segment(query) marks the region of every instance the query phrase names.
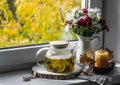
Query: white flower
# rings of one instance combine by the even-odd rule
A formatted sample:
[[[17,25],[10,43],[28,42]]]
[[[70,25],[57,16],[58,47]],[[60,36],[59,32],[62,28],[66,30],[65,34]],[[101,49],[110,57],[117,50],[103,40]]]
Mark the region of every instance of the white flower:
[[[100,12],[100,9],[96,7],[95,8],[95,12]]]
[[[69,32],[71,26],[68,24],[65,26],[65,31],[68,32]]]
[[[69,21],[75,22],[79,19],[81,11],[82,10],[78,7],[74,8],[73,8],[71,12],[72,13],[67,13],[66,16]],[[75,17],[76,17],[76,18],[75,19]]]
[[[79,10],[79,9],[80,8],[76,7],[74,8],[73,8],[71,13],[74,14],[75,14],[75,12]]]
[[[96,7],[95,8],[95,9],[92,8],[87,11],[91,12],[100,13],[100,9]]]
[[[74,19],[74,15],[70,13],[67,13],[66,16],[66,18],[70,21]]]
[[[101,13],[97,13],[98,20],[99,19],[101,18]]]

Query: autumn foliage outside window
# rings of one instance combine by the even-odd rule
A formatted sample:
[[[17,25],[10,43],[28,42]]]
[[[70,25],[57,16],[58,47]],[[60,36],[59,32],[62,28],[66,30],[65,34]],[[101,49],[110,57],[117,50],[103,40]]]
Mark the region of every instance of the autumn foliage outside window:
[[[73,8],[77,6],[80,6],[81,2],[80,0],[42,0],[1,0],[0,3],[0,48],[6,47],[17,46],[33,44],[39,44],[47,42],[54,40],[62,39],[64,32],[64,24],[65,18],[64,18],[67,12],[71,10]]]

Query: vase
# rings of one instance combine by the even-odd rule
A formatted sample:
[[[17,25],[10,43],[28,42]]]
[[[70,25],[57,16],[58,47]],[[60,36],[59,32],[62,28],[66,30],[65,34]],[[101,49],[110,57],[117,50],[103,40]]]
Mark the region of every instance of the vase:
[[[89,57],[94,58],[94,53],[97,49],[98,47],[99,49],[100,43],[100,38],[98,36],[90,37],[84,37],[80,35],[76,35],[78,39],[78,43],[76,53],[76,63],[80,64],[80,59],[81,55],[84,55],[85,54]],[[95,44],[93,48],[92,45],[91,41],[96,40],[94,39],[98,39],[98,43]]]

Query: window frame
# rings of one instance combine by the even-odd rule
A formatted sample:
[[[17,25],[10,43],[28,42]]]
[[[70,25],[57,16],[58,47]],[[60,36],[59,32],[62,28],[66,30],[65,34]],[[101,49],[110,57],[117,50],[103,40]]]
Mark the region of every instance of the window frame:
[[[21,46],[8,48],[3,49],[5,48],[0,49],[0,72],[3,72],[16,70],[28,68],[30,68],[34,65],[36,64],[36,60],[35,56],[37,51],[42,48],[44,47],[48,47],[49,46],[48,43],[44,43],[46,44],[38,44],[25,46]],[[82,8],[88,8],[88,3],[90,8],[91,5],[92,7],[92,1],[95,1],[93,0],[82,0]],[[41,56],[41,62],[43,59],[44,55],[46,51],[43,51],[40,56]],[[76,44],[78,42],[74,41],[70,41],[70,45]],[[100,0],[96,0],[95,4],[96,3],[100,2],[98,1]]]

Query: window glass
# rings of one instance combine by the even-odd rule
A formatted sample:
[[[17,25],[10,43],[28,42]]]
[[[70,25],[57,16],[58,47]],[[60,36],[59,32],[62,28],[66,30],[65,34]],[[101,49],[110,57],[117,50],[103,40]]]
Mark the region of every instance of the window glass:
[[[65,21],[66,13],[71,11],[71,9],[77,6],[81,6],[81,0],[1,0],[0,3],[0,48],[17,46],[33,44],[39,44],[48,42],[54,40],[64,39],[68,39],[67,35],[68,36],[64,31],[64,25]],[[69,39],[73,39],[73,37],[70,37]]]

